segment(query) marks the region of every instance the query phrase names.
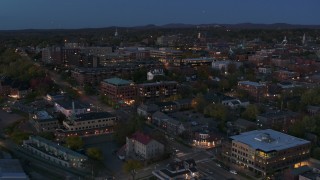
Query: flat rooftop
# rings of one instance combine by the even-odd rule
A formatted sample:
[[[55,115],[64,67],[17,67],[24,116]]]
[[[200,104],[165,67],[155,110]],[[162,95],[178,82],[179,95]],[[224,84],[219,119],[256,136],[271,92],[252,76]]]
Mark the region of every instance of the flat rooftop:
[[[76,120],[74,121],[83,121],[92,120],[104,118],[115,117],[117,117],[107,112],[89,112],[91,113],[81,114],[80,114],[76,116]]]
[[[76,157],[85,159],[87,158],[86,156],[79,153],[63,146],[61,146],[54,142],[46,139],[39,136],[31,136],[29,137],[35,140],[39,140],[38,141],[48,145],[49,146],[50,146],[59,150],[60,151],[73,156],[77,156]]]
[[[74,108],[72,106],[73,102],[74,104],[75,109],[82,109],[91,107],[89,105],[89,104],[81,102],[74,100],[75,101],[69,100],[59,100],[55,102],[65,109],[70,109]]]
[[[116,85],[116,86],[127,85],[131,84],[132,82],[130,81],[115,77],[116,78],[111,78],[103,80],[105,82],[109,84]]]
[[[214,58],[201,57],[199,58],[192,58],[182,59],[182,61],[210,61],[211,62],[215,60]]]
[[[264,130],[256,130],[243,133],[239,135],[232,136],[230,137],[232,140],[240,142],[246,144],[252,148],[254,149],[258,149],[262,150],[266,152],[273,151],[278,151],[290,148],[297,146],[308,144],[311,142],[303,139],[302,139],[289,135],[270,129],[266,129]]]
[[[177,84],[177,82],[175,81],[160,81],[162,82],[158,82],[144,83],[138,85],[141,86],[149,86],[164,85],[173,84]]]
[[[47,111],[40,111],[36,112],[37,119],[42,120],[48,119],[52,119],[53,117],[50,115],[49,115]]]

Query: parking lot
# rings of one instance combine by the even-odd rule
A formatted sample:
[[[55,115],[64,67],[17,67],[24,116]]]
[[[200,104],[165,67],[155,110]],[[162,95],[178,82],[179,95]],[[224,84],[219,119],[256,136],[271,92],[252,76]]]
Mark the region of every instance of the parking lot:
[[[1,108],[0,113],[0,132],[1,132],[9,125],[15,122],[24,118],[24,117],[21,116],[16,114],[10,113],[8,113],[4,111]]]

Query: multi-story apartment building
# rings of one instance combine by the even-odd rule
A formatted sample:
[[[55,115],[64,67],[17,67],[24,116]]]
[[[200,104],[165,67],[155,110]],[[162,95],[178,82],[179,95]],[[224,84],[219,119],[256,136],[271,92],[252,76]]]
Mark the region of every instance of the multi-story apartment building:
[[[153,112],[152,119],[152,123],[159,127],[160,128],[166,131],[170,134],[174,135],[178,135],[184,132],[186,129],[183,124],[179,121],[175,119],[170,117],[164,113],[162,112],[158,111],[154,113]]]
[[[144,47],[125,47],[123,48],[119,48],[118,51],[119,53],[123,53],[128,54],[130,59],[135,59],[139,60],[148,59],[150,58],[150,48]]]
[[[163,82],[148,83],[138,84],[137,86],[138,92],[138,96],[149,99],[165,97],[165,96],[169,96],[177,94],[177,87],[178,83],[175,81],[161,81]]]
[[[273,76],[277,79],[281,81],[286,80],[291,80],[292,78],[296,78],[300,75],[298,73],[285,70],[277,70],[279,71],[275,71],[273,74]]]
[[[151,50],[150,52],[150,56],[153,57],[161,59],[159,60],[164,59],[164,60],[167,59],[178,59],[180,60],[182,56],[182,51],[178,50],[175,50],[167,48],[159,48],[159,50]]]
[[[220,70],[224,70],[226,72],[228,71],[228,67],[230,64],[234,64],[236,68],[239,68],[242,64],[243,63],[229,60],[225,60],[219,61],[215,60],[213,61],[212,62],[212,68],[215,69]]]
[[[78,55],[80,52],[80,48],[75,46],[76,47],[65,47],[61,49],[62,61],[62,63],[66,66],[74,65],[71,63],[75,62],[76,59],[78,59]]]
[[[82,53],[93,55],[97,56],[104,55],[105,55],[112,52],[112,47],[83,47],[81,48],[80,48]]]
[[[79,85],[90,84],[95,85],[99,84],[102,80],[114,75],[115,73],[115,71],[111,69],[107,68],[76,68],[71,71],[71,77],[72,77],[76,80]]]
[[[309,141],[291,136],[280,132],[269,129],[263,130],[256,130],[243,133],[230,137],[231,143],[231,151],[230,156],[231,160],[237,164],[242,166],[260,175],[267,176],[277,171],[284,170],[282,169],[292,168],[296,165],[300,165],[310,157],[310,150],[311,144]]]
[[[211,58],[202,57],[198,58],[192,58],[182,59],[181,61],[181,65],[192,66],[198,66],[207,65],[211,65],[214,60],[214,58]]]
[[[238,89],[240,89],[248,92],[249,94],[250,95],[255,98],[255,100],[259,101],[262,97],[264,97],[267,91],[267,89],[265,85],[256,82],[248,81],[239,81],[238,84]]]
[[[296,121],[299,119],[299,114],[291,111],[272,111],[274,112],[269,112],[258,115],[256,119],[257,119],[257,127],[263,129],[270,128],[280,130],[283,132],[287,132],[288,128],[291,125]]]
[[[258,66],[266,65],[270,64],[270,60],[272,56],[273,52],[274,54],[274,49],[270,49],[266,50],[256,51],[256,53],[248,56],[248,60],[253,63],[257,65]]]
[[[85,136],[102,134],[106,134],[112,132],[117,119],[117,117],[107,112],[93,112],[89,113],[77,115],[72,119],[63,122],[64,129],[59,129],[56,131],[56,135],[63,138],[64,137],[69,135],[80,136]]]
[[[55,64],[57,65],[62,63],[62,51],[61,47],[46,47],[48,48],[43,48],[42,51],[42,61],[46,64]]]
[[[63,146],[61,146],[53,142],[41,137],[37,136],[30,136],[28,140],[23,141],[23,147],[30,151],[34,154],[53,163],[55,163],[61,166],[67,167],[82,168],[84,167],[84,163],[88,158],[85,156],[69,149]]]
[[[140,132],[135,132],[131,137],[127,137],[126,140],[126,146],[125,144],[126,150],[126,156],[130,156],[139,158],[148,159],[149,159],[161,156],[164,152],[164,145],[161,143],[153,139],[149,136]]]
[[[169,36],[162,36],[158,37],[156,43],[161,46],[174,46],[174,45],[177,41],[179,37],[176,35],[173,35]]]
[[[37,111],[39,112],[35,112],[32,116],[31,119],[30,119],[35,128],[38,132],[52,132],[56,130],[59,126],[59,123],[57,119],[50,115],[49,115],[47,111]]]
[[[130,81],[125,80],[118,78],[109,78],[111,79],[106,79],[101,82],[101,93],[107,96],[113,103],[118,104],[129,104],[129,105],[133,103],[136,96],[136,87],[134,83]]]

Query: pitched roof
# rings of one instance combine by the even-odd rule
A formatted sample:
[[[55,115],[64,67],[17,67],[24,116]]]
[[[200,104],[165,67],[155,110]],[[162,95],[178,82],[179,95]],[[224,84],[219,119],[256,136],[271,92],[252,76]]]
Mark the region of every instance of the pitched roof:
[[[141,132],[138,131],[134,133],[131,137],[131,139],[133,139],[145,145],[149,144],[153,139],[149,136]]]

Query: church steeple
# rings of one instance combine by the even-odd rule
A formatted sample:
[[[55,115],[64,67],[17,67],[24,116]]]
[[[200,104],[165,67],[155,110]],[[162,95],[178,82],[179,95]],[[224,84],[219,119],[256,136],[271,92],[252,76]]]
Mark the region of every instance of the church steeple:
[[[116,27],[116,30],[114,36],[117,37],[118,37],[118,32]]]

